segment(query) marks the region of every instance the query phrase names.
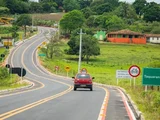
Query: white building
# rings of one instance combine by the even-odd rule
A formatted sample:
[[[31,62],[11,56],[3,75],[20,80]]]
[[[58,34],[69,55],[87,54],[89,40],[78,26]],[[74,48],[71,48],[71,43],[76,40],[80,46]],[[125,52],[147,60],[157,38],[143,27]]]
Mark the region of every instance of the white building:
[[[147,42],[152,43],[160,43],[160,34],[146,34],[146,36]]]
[[[34,2],[39,2],[39,0],[28,0]]]

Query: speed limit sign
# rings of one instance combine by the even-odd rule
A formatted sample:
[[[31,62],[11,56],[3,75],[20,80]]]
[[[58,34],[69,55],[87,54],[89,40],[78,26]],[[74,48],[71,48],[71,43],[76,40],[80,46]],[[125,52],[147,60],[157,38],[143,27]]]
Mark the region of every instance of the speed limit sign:
[[[132,67],[131,65],[128,71],[129,73],[132,77],[136,77],[139,76],[141,71],[140,72],[140,67],[136,65],[132,65]]]

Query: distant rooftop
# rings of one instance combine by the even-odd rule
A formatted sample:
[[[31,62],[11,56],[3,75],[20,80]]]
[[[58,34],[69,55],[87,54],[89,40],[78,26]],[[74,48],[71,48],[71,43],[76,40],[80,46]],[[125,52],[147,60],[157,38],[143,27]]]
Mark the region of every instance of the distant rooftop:
[[[39,2],[39,0],[28,0],[34,2]]]
[[[124,30],[117,31],[115,32],[111,32],[107,34],[119,34],[132,35],[144,35],[141,33],[136,32],[126,29]]]
[[[160,37],[160,34],[146,34],[146,37]]]

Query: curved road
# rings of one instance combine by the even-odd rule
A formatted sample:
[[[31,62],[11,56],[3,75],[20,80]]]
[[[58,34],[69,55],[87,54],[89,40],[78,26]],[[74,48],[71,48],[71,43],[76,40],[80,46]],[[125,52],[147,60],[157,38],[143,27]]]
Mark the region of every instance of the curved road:
[[[23,91],[15,92],[8,94],[0,96],[0,120],[5,120],[3,119],[12,120],[134,120],[132,113],[126,103],[125,97],[123,96],[122,92],[115,88],[105,88],[94,86],[94,90],[92,92],[84,89],[81,89],[77,91],[73,91],[73,82],[70,78],[60,77],[50,74],[46,71],[38,64],[37,59],[36,52],[37,48],[42,42],[46,41],[46,36],[53,35],[55,30],[50,28],[39,27],[39,33],[35,36],[27,40],[20,45],[15,48],[12,52],[12,54],[9,59],[10,64],[15,67],[24,67],[27,71],[25,78],[35,83],[35,86],[31,89]]]

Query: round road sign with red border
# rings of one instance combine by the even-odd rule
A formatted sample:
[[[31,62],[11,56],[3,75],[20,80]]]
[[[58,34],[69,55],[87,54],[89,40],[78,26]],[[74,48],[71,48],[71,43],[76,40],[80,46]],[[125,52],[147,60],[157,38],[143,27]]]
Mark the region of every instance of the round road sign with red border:
[[[82,68],[81,71],[81,73],[86,74],[87,73],[87,69],[86,68]]]
[[[131,65],[128,71],[129,73],[132,77],[136,77],[139,76],[141,71],[140,72],[140,67],[136,65],[132,65],[132,67]]]

